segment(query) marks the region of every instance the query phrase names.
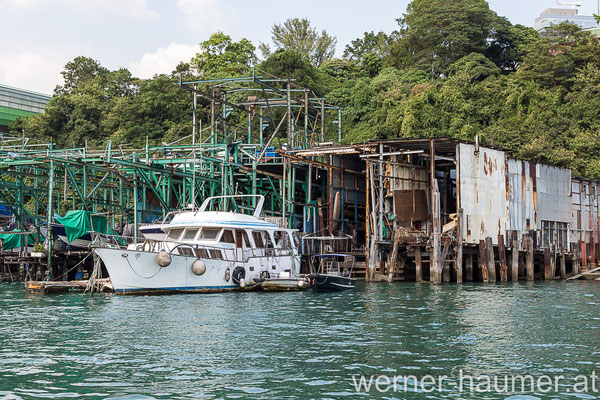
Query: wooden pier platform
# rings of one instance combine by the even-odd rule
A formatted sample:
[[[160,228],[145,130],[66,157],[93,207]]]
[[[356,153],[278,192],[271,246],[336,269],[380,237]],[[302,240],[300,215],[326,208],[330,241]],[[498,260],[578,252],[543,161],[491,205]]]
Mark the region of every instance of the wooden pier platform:
[[[81,292],[85,291],[88,284],[88,280],[79,280],[77,281],[29,281],[25,283],[25,288],[27,292],[32,293],[50,294],[70,292],[72,291]],[[111,279],[101,279],[95,281],[95,291],[102,292],[114,292],[114,289],[110,280]]]

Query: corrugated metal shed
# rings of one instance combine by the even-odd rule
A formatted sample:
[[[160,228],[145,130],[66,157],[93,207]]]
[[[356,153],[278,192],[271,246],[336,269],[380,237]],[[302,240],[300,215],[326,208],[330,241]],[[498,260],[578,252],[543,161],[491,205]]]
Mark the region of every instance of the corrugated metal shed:
[[[459,156],[459,168],[460,202],[463,213],[463,238],[466,243],[475,244],[489,236],[496,245],[498,234],[507,235],[511,231],[517,231],[519,235],[531,231],[542,232],[543,221],[571,223],[571,198],[570,194],[571,170],[508,158],[505,152],[480,147],[478,152],[473,144],[457,144]]]
[[[460,206],[463,210],[463,221],[462,232],[464,232],[464,242],[474,244],[491,236],[493,241],[497,245],[497,237],[500,233],[504,234],[506,230],[508,208],[506,190],[506,156],[504,152],[480,147],[478,152],[474,145],[464,144],[458,144],[459,164]]]

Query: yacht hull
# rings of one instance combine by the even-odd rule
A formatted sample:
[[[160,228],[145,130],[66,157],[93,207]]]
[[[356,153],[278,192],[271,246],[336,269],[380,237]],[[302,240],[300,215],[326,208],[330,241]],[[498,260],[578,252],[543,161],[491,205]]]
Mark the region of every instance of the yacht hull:
[[[272,274],[278,274],[284,272],[298,273],[300,263],[299,256],[269,257],[254,257],[244,262],[230,261],[207,258],[199,258],[182,255],[171,254],[171,263],[166,267],[160,267],[157,263],[157,253],[128,249],[106,248],[96,248],[95,251],[104,263],[117,293],[136,294],[187,293],[207,293],[248,290],[253,278],[259,278],[261,272],[268,271]],[[244,287],[240,286],[239,282],[234,282],[233,273],[236,268],[244,268]],[[206,267],[203,275],[196,275],[192,270],[192,266],[196,260],[201,260]]]

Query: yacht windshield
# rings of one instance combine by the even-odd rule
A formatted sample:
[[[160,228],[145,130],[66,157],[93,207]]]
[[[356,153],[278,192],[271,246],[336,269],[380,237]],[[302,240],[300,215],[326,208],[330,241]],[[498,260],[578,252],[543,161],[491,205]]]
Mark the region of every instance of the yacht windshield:
[[[219,234],[221,229],[219,228],[203,228],[198,238],[198,240],[203,240],[207,241],[209,240],[213,241],[216,240]]]
[[[168,238],[175,240],[179,239],[180,236],[183,231],[183,229],[182,228],[178,228],[176,229],[172,229],[169,231]]]
[[[184,235],[183,240],[193,240],[195,237],[198,231],[198,229],[187,229]]]

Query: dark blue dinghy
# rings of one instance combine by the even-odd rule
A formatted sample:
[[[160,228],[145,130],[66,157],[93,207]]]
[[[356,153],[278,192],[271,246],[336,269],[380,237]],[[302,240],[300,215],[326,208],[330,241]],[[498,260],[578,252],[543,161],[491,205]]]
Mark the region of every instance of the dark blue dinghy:
[[[354,265],[354,256],[346,254],[322,254],[320,255],[312,256],[310,260],[310,265],[311,273],[308,275],[312,288],[317,291],[337,291],[354,289],[356,284],[356,279],[351,277]]]

